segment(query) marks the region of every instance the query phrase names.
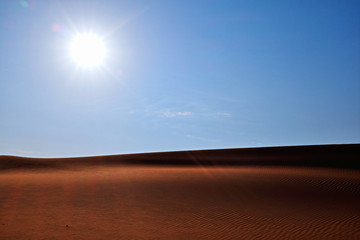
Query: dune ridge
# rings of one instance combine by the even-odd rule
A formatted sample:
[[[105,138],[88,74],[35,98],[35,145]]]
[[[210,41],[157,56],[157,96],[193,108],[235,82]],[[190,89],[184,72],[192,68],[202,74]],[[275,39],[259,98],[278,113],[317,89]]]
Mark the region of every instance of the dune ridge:
[[[139,165],[192,166],[196,165],[207,166],[297,166],[339,168],[360,169],[360,144],[340,144],[338,145],[319,145],[297,146],[275,147],[246,148],[230,149],[200,150],[163,152],[132,154],[113,155],[66,158],[33,158],[10,156],[0,156],[0,170],[41,168],[45,169],[50,168],[54,169],[75,166],[112,165]]]

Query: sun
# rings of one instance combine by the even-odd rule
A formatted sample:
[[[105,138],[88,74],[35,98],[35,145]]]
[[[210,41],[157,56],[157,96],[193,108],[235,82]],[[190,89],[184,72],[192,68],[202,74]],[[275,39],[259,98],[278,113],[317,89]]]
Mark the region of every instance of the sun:
[[[82,33],[74,36],[70,44],[70,52],[72,59],[76,62],[78,66],[86,68],[91,68],[99,66],[103,64],[106,56],[107,51],[103,39],[97,35],[92,33]]]

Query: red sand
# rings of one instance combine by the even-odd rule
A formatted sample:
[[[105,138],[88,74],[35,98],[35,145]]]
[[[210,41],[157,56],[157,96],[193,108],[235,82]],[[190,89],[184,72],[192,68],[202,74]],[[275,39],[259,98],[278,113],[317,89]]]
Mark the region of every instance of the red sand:
[[[255,167],[243,166],[224,167],[178,166],[125,165],[83,167],[82,168],[45,170],[34,168],[30,170],[18,169],[0,172],[0,239],[148,239],[360,239],[360,177],[359,170],[338,169],[334,168],[259,166]]]

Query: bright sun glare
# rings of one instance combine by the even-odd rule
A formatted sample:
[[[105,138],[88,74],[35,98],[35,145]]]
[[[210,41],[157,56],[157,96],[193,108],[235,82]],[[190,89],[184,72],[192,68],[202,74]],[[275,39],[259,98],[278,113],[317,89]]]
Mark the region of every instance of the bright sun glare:
[[[74,37],[70,45],[70,50],[71,56],[76,63],[81,67],[90,68],[94,67],[99,66],[103,63],[106,56],[106,48],[103,41],[101,37],[91,33],[82,33],[84,34],[79,34]]]

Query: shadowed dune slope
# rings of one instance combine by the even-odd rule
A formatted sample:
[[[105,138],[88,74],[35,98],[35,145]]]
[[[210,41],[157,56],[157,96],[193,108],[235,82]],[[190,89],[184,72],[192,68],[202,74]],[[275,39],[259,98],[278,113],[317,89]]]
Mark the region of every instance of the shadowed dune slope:
[[[114,155],[91,157],[65,158],[29,158],[10,156],[0,156],[0,170],[14,169],[59,168],[68,168],[74,166],[115,165],[159,165],[168,166],[172,165],[185,166],[192,166],[196,165],[207,166],[212,166],[216,165],[223,166],[301,166],[318,167],[341,168],[359,169],[360,165],[360,144],[345,144],[341,145],[326,145],[304,146],[274,147],[252,148],[226,149],[166,152],[135,154]]]

